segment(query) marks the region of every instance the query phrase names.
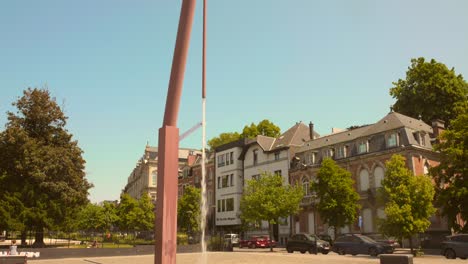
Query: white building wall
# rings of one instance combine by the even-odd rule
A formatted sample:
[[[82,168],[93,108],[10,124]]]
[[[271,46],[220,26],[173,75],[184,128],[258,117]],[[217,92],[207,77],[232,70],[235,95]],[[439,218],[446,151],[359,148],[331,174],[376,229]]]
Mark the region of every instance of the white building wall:
[[[261,174],[263,172],[269,172],[273,173],[276,171],[280,171],[283,178],[283,184],[289,184],[289,150],[283,150],[279,151],[279,158],[275,160],[275,152],[267,153],[264,152],[260,145],[254,143],[247,151],[245,155],[244,162],[244,186],[247,182],[247,181],[252,179],[252,176]],[[287,216],[288,223],[285,225],[279,225],[278,232],[279,230],[280,240],[289,237],[291,228],[290,218]],[[254,153],[255,149],[257,152],[257,162],[258,163],[254,164]],[[268,226],[267,222],[262,223],[262,227],[265,223],[267,227]],[[256,233],[256,231],[252,231],[252,233]]]
[[[235,225],[239,225],[241,224],[239,208],[243,187],[243,174],[242,167],[243,169],[242,161],[237,159],[241,155],[242,148],[238,147],[233,148],[216,153],[215,160],[216,182],[215,180],[216,196],[216,226]],[[222,211],[222,207],[218,207],[220,201],[224,200],[234,198],[234,211]],[[225,158],[223,167],[219,166],[218,157],[222,156],[226,157],[226,153],[230,161],[231,152],[233,157],[232,161],[227,164]],[[224,187],[222,185],[222,177],[228,175],[233,178],[231,186],[231,179],[228,177],[228,186]]]

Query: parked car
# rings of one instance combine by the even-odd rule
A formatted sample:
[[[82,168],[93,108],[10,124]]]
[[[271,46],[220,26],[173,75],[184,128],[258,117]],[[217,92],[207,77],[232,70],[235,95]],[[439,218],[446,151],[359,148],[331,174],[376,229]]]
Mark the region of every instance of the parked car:
[[[317,235],[320,239],[326,241],[332,246],[333,244],[333,240],[330,235],[326,234],[320,234],[318,235]]]
[[[271,244],[271,247],[276,247],[277,244],[275,240],[270,240],[268,236],[252,236],[247,240],[241,240],[239,243],[239,247],[241,248],[245,247],[254,248],[269,248]]]
[[[319,252],[323,254],[328,254],[330,250],[330,244],[326,241],[319,239],[316,235],[302,234],[295,234],[289,238],[286,245],[286,249],[288,253],[293,253],[294,251],[298,251],[302,253],[308,252],[312,254],[316,252]]]
[[[457,234],[459,235],[447,236],[445,241],[442,242],[441,253],[443,255],[448,259],[454,259],[458,257],[462,259],[464,259],[468,258],[468,234]]]
[[[239,246],[239,235],[237,234],[232,233],[228,234],[225,234],[224,236],[224,240],[227,241],[231,241],[229,242],[233,245],[231,246]]]
[[[397,239],[392,237],[387,237],[381,234],[369,234],[365,236],[367,236],[375,240],[375,241],[385,243],[393,247],[394,250],[400,247],[400,245]]]
[[[347,234],[337,238],[332,246],[332,250],[337,253],[341,255],[350,254],[354,255],[361,254],[368,254],[372,256],[376,256],[380,254],[387,253],[393,253],[394,251],[393,247],[385,243],[378,242],[366,236],[359,234]]]

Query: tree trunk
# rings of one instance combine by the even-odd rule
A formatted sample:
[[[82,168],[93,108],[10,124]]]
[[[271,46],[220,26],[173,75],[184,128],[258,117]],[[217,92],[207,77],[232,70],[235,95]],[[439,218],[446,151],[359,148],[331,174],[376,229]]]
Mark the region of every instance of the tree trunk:
[[[408,237],[409,241],[409,244],[411,252],[411,255],[412,253],[414,256],[414,252],[413,245],[412,236],[410,236]]]
[[[43,248],[45,247],[44,238],[44,233],[43,228],[38,228],[35,232],[35,240],[33,244],[33,247],[38,248]]]
[[[337,239],[338,231],[337,227],[334,226],[333,228],[334,236],[333,240],[336,240]]]
[[[273,249],[271,241],[272,241],[273,237],[273,223],[272,225],[269,221],[269,240],[270,240],[269,242],[270,252],[273,252]]]
[[[27,231],[21,231],[21,236],[20,234],[21,241],[21,245],[23,246],[27,246],[27,240],[26,242],[27,236]]]

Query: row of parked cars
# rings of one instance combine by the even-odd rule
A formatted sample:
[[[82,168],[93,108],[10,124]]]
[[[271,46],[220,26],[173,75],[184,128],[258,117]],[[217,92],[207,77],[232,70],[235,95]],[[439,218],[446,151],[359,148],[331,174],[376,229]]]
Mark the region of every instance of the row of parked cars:
[[[392,238],[386,238],[380,235],[374,235],[368,236],[360,234],[346,234],[339,236],[333,243],[330,237],[326,235],[318,236],[314,234],[309,234],[302,233],[293,235],[287,242],[286,247],[287,253],[292,253],[296,251],[303,253],[309,252],[311,254],[317,253],[328,254],[331,250],[341,255],[350,254],[352,255],[363,254],[374,256],[381,254],[390,254],[394,252],[396,248],[401,246],[397,240]],[[468,258],[468,234],[457,234],[459,235],[447,236],[441,247],[441,254],[449,259],[454,259],[458,257],[462,259]],[[262,248],[277,247],[277,242],[267,236],[253,236],[245,240],[240,240],[237,234],[227,234],[224,238],[230,240],[233,246],[238,246],[241,248]]]

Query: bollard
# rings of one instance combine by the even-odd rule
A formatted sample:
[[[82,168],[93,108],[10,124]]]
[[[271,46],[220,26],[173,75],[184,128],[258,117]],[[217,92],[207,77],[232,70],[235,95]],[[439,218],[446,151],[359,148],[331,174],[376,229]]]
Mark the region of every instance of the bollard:
[[[413,264],[413,255],[407,254],[381,254],[380,257],[380,264]]]

